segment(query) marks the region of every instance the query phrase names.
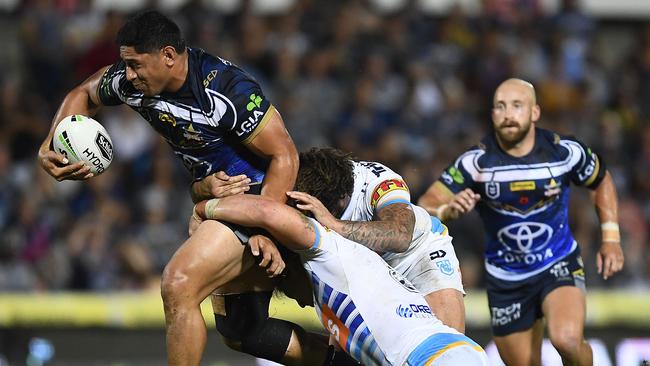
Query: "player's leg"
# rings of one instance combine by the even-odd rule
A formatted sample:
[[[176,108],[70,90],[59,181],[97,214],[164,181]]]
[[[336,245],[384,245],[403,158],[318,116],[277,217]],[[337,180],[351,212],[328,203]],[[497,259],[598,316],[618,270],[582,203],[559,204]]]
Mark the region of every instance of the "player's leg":
[[[404,275],[422,294],[426,294],[425,299],[438,319],[446,325],[464,333],[465,327],[465,321],[464,292],[459,262],[454,250],[451,236],[436,233],[428,233],[428,237],[419,253],[394,261],[387,262]]]
[[[284,320],[269,317],[268,308],[272,295],[272,291],[258,292],[251,292],[251,284],[257,283],[264,280],[263,272],[253,268],[239,278],[217,289],[212,296],[212,305],[217,328],[227,346],[234,350],[287,365],[311,365],[323,363],[327,352],[327,340],[320,337],[313,337],[298,325]]]
[[[212,297],[212,303],[217,328],[227,346],[234,350],[287,365],[357,365],[355,361],[345,353],[328,348],[327,337],[317,334],[307,332],[299,325],[283,320],[269,317],[268,308],[272,292],[252,292],[254,284],[267,281],[265,272],[255,266],[241,276],[216,290]],[[287,266],[286,277],[281,280],[279,287],[289,296],[296,298],[301,306],[312,305],[311,282],[307,276],[297,254],[283,252],[283,257]]]
[[[494,340],[501,358],[505,364],[509,366],[526,365],[536,366],[541,365],[541,349],[544,332],[544,323],[542,318],[535,320],[533,327],[525,330],[516,332],[503,336],[495,336]]]
[[[589,344],[584,339],[583,334],[586,306],[585,296],[582,290],[576,287],[570,286],[563,286],[555,289],[548,294],[544,299],[542,308],[547,321],[550,340],[561,356],[565,365],[591,365],[593,362],[592,350]]]
[[[455,289],[449,288],[432,292],[426,295],[425,299],[438,319],[440,319],[444,324],[457,330],[463,334],[465,330],[465,312],[463,294]]]
[[[214,289],[223,285],[253,266],[253,258],[229,228],[216,221],[206,221],[200,225],[196,232],[178,249],[165,268],[161,283],[161,293],[164,306],[167,329],[167,343],[168,361],[170,365],[199,365],[207,337],[205,323],[200,310],[200,304]],[[259,289],[272,290],[272,284],[266,288],[260,287]]]
[[[542,318],[541,301],[540,295],[544,287],[544,273],[519,281],[507,281],[494,277],[487,273],[487,286],[488,302],[490,307],[492,330],[499,355],[506,365],[541,365],[541,348],[544,332],[544,323]]]

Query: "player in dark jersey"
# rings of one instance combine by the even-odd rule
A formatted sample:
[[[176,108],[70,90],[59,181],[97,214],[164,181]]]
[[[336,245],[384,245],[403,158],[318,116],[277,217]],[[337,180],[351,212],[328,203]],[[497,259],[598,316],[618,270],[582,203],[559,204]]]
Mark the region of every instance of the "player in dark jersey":
[[[256,81],[241,69],[227,61],[210,55],[201,50],[187,47],[176,24],[158,12],[151,11],[140,14],[129,20],[118,33],[121,61],[101,69],[68,94],[54,117],[50,132],[39,150],[39,161],[44,170],[58,180],[84,180],[93,176],[83,163],[71,164],[61,155],[52,150],[51,141],[57,122],[67,115],[78,114],[94,116],[101,107],[125,103],[140,114],[169,144],[191,173],[195,181],[192,190],[194,200],[209,198],[223,192],[228,194],[246,189],[249,182],[261,183],[261,195],[280,202],[286,201],[285,192],[293,188],[298,166],[297,152],[279,114],[266,98]],[[328,348],[318,340],[310,338],[295,324],[268,317],[268,306],[275,281],[256,265],[251,253],[243,245],[249,238],[271,263],[268,271],[274,275],[282,271],[284,264],[274,244],[264,235],[251,236],[246,231],[214,221],[203,222],[189,239],[180,246],[164,270],[161,286],[167,325],[167,348],[170,365],[198,365],[205,345],[206,331],[199,304],[215,289],[234,295],[223,296],[216,303],[215,315],[217,327],[231,347],[259,357],[289,364],[323,364]],[[222,173],[234,177],[222,181]]]
[[[509,79],[499,86],[494,95],[492,115],[494,133],[485,137],[478,146],[470,148],[453,163],[419,200],[419,204],[443,220],[454,219],[476,207],[485,227],[487,239],[485,258],[488,298],[492,319],[492,328],[501,358],[509,365],[541,365],[541,347],[544,331],[543,316],[547,321],[550,339],[566,364],[592,365],[592,350],[582,335],[585,317],[584,272],[579,248],[569,229],[568,214],[569,189],[571,183],[594,190],[595,206],[602,227],[602,244],[597,255],[598,272],[606,279],[622,269],[624,260],[621,248],[618,224],[616,188],[601,158],[578,140],[534,127],[541,114],[532,84],[519,79]]]

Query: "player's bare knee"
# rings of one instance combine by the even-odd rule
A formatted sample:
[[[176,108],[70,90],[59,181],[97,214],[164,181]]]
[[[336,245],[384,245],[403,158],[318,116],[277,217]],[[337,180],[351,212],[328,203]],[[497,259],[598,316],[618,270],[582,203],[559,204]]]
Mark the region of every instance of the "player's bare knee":
[[[583,341],[582,336],[573,332],[567,331],[561,331],[551,335],[550,339],[552,344],[561,355],[565,357],[572,357],[577,355]]]
[[[192,296],[187,296],[192,293],[191,279],[181,270],[167,266],[163,272],[161,280],[161,296],[165,307],[181,305],[185,300],[191,300]]]

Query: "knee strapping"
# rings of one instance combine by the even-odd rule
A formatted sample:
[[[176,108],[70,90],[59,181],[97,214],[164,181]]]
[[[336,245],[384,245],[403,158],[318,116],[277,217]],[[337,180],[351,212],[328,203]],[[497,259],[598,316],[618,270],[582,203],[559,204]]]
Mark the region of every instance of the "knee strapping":
[[[242,351],[249,354],[276,362],[280,362],[285,354],[288,347],[293,329],[297,326],[289,322],[268,317],[268,308],[272,292],[252,292],[243,294],[223,295],[225,315],[215,313],[216,329],[225,337],[232,341],[240,342]]]

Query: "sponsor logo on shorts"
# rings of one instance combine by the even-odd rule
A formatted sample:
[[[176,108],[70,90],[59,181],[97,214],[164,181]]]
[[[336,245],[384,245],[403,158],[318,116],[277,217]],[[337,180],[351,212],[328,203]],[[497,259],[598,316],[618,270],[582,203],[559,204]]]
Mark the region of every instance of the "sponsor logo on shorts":
[[[569,262],[567,261],[561,261],[552,266],[549,272],[559,280],[564,279],[569,279],[570,277],[570,272],[568,266]]]
[[[450,261],[445,259],[446,260],[440,260],[436,262],[435,263],[442,273],[446,275],[451,276],[454,272],[454,271],[453,267]]]
[[[396,309],[396,314],[401,317],[406,318],[433,318],[434,316],[431,310],[428,306],[420,304],[407,304],[409,305],[400,304]]]
[[[397,179],[392,179],[381,182],[375,189],[372,195],[371,202],[371,206],[375,207],[377,203],[382,197],[390,192],[397,190],[402,190],[408,192],[408,188],[406,184],[403,180]]]
[[[501,308],[497,307],[491,307],[492,321],[492,326],[502,326],[520,318],[521,316],[521,303],[514,303],[506,307]]]

